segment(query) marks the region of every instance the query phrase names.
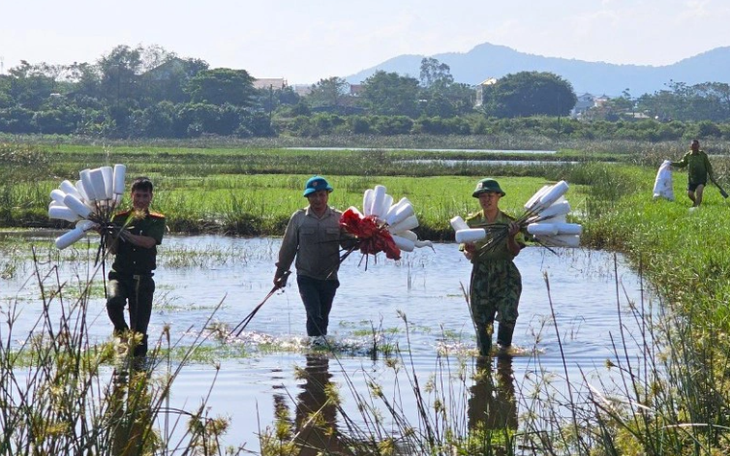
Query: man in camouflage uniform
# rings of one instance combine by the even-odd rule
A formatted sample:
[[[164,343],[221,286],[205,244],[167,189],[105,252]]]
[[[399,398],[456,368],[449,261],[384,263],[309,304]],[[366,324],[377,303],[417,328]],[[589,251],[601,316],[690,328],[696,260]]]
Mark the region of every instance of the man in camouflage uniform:
[[[108,276],[108,286],[107,311],[114,328],[115,335],[122,336],[130,330],[142,336],[141,341],[134,346],[134,357],[144,357],[147,352],[147,329],[151,315],[155,283],[153,279],[153,272],[156,268],[157,245],[161,244],[165,229],[165,217],[161,214],[148,211],[153,198],[153,183],[145,177],[134,180],[130,195],[133,208],[115,215],[113,222],[118,226],[126,226],[118,238],[109,240],[110,253],[117,255]],[[129,325],[125,322],[124,309],[128,302],[129,308]]]
[[[492,339],[494,320],[499,322],[497,340],[501,353],[506,354],[511,344],[515,325],[518,315],[518,306],[522,288],[521,276],[513,260],[525,245],[523,236],[513,218],[501,211],[498,205],[500,198],[505,195],[496,180],[487,178],[477,183],[473,196],[479,200],[482,211],[469,216],[466,221],[470,228],[487,228],[501,226],[508,231],[502,242],[487,249],[482,248],[487,240],[462,244],[460,248],[473,265],[470,286],[470,310],[475,328],[479,351],[481,356],[491,356]]]

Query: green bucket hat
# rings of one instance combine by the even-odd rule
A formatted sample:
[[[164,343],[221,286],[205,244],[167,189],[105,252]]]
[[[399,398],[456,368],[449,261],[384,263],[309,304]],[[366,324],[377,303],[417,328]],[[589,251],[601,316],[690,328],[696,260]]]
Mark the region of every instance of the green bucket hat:
[[[325,190],[329,192],[333,192],[333,188],[322,176],[313,176],[306,182],[304,191],[303,196],[307,196],[318,191]]]
[[[480,180],[477,184],[472,196],[478,198],[480,194],[488,192],[494,192],[499,193],[503,196],[507,195],[501,188],[496,180],[491,178],[487,178]]]

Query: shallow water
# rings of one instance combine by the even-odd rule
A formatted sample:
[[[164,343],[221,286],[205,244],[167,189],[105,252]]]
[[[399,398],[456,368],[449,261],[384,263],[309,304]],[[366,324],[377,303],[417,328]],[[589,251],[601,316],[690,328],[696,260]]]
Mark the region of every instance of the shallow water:
[[[227,341],[228,346],[244,345],[251,356],[224,358],[208,402],[210,415],[230,416],[232,425],[226,443],[258,449],[257,432],[274,422],[275,403],[288,405],[293,417],[300,399],[310,397],[313,383],[296,377],[296,366],[341,388],[345,409],[357,417],[356,401],[349,397],[348,378],[356,392],[367,394],[367,381],[377,380],[388,398],[398,396],[405,413],[415,420],[415,400],[404,377],[368,355],[371,328],[380,328],[387,342],[409,351],[406,367],[424,379],[434,374],[451,376],[438,367],[438,353],[474,348],[473,328],[460,284],[467,285],[471,266],[451,242],[405,254],[400,262],[371,258],[366,266],[355,254],[345,261],[339,273],[341,282],[330,319],[330,335],[339,349],[336,355],[308,351],[304,338],[304,314],[293,275],[284,291],[269,298],[240,338]],[[622,329],[635,335],[639,329],[626,297],[638,306],[641,301],[640,281],[617,256],[618,279],[621,289],[617,291],[612,254],[580,249],[558,250],[556,255],[538,247],[528,247],[515,259],[523,278],[523,291],[514,342],[520,353],[501,368],[521,404],[521,389],[529,389],[527,374],[543,370],[557,376],[558,390],[565,377],[560,342],[571,381],[579,382],[582,376],[611,379],[603,364],[613,356],[612,339],[618,340]],[[170,325],[172,338],[188,344],[221,302],[213,320],[233,327],[257,305],[271,289],[279,240],[270,238],[245,239],[214,236],[184,237],[168,236],[160,249],[155,304],[149,332],[151,342],[158,339],[164,325]],[[43,309],[37,282],[26,281],[33,272],[25,265],[13,279],[1,281],[0,297],[4,312],[11,308],[21,311],[13,329],[15,336],[29,332]],[[195,408],[207,394],[216,372],[211,363],[186,365],[173,387],[171,406]],[[92,273],[87,253],[81,250],[77,259],[58,259],[58,274],[71,292]],[[107,341],[112,328],[105,314],[103,292],[98,289],[87,310],[92,340]],[[284,347],[273,351],[256,350],[260,341]],[[55,281],[53,261],[40,265],[51,273],[46,283]],[[41,237],[35,241],[42,252],[51,243]],[[554,308],[560,339],[552,322],[550,298]],[[0,334],[4,340],[6,328],[4,322]],[[639,351],[628,347],[630,357]],[[408,319],[408,335],[402,314]],[[51,309],[52,317],[58,316],[56,308]]]

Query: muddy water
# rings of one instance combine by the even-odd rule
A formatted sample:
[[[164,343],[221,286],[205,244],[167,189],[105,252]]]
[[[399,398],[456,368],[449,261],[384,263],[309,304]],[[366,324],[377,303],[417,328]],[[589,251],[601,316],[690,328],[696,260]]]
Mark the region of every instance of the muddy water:
[[[380,340],[407,352],[406,369],[415,371],[422,383],[433,374],[447,379],[456,374],[456,354],[448,371],[438,367],[438,353],[461,353],[474,347],[473,329],[460,284],[467,285],[470,266],[453,244],[438,244],[406,255],[400,262],[369,259],[367,265],[353,254],[340,269],[340,285],[330,320],[330,333],[337,348],[336,353],[309,350],[304,339],[304,313],[293,276],[285,290],[270,297],[240,338],[227,341],[228,347],[244,346],[248,355],[223,357],[216,382],[209,394],[216,372],[211,362],[186,365],[173,388],[170,406],[193,409],[208,395],[209,416],[229,416],[232,424],[225,443],[258,449],[257,432],[273,423],[275,406],[288,408],[294,421],[298,404],[323,398],[318,383],[328,382],[340,387],[345,409],[354,417],[359,416],[349,388],[367,395],[367,382],[374,380],[382,386],[386,397],[398,396],[405,414],[417,423],[415,400],[402,369],[397,375],[380,359],[369,357],[372,327],[384,337]],[[509,361],[494,362],[509,388],[519,405],[524,390],[529,390],[536,371],[553,374],[559,391],[565,377],[561,347],[571,380],[579,381],[582,375],[611,380],[603,364],[613,356],[612,341],[621,339],[621,329],[636,336],[639,327],[627,300],[641,304],[640,280],[618,259],[619,302],[612,254],[579,249],[559,250],[556,255],[541,248],[529,247],[515,260],[523,276],[523,292],[514,342],[520,352]],[[279,239],[246,239],[211,236],[170,237],[160,249],[155,310],[151,318],[150,339],[157,340],[164,325],[170,325],[173,339],[188,344],[221,302],[212,320],[234,326],[270,291]],[[23,267],[13,280],[3,280],[1,292],[3,308],[23,309],[13,330],[16,335],[30,330],[42,309],[37,285],[27,281],[30,267]],[[87,310],[92,340],[107,340],[112,329],[105,316],[103,292],[98,289]],[[88,256],[82,251],[78,258],[61,260],[58,274],[71,290],[94,272],[88,265]],[[267,342],[279,347],[270,352],[259,344]],[[551,299],[560,339],[551,318]],[[295,375],[295,368],[302,368],[310,376]],[[469,378],[463,388],[476,388]],[[38,239],[41,250],[49,242]],[[628,346],[630,357],[639,351]]]

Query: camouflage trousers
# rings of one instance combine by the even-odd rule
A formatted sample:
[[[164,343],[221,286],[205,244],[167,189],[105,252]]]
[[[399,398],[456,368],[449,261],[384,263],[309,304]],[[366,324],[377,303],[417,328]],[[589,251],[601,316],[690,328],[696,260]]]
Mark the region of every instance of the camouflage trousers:
[[[502,260],[475,263],[472,270],[470,286],[470,310],[476,333],[478,347],[481,355],[489,356],[491,352],[492,338],[495,320],[499,322],[498,344],[509,346],[511,344],[512,334],[518,315],[518,308],[522,287],[521,275],[515,264],[509,260]]]

